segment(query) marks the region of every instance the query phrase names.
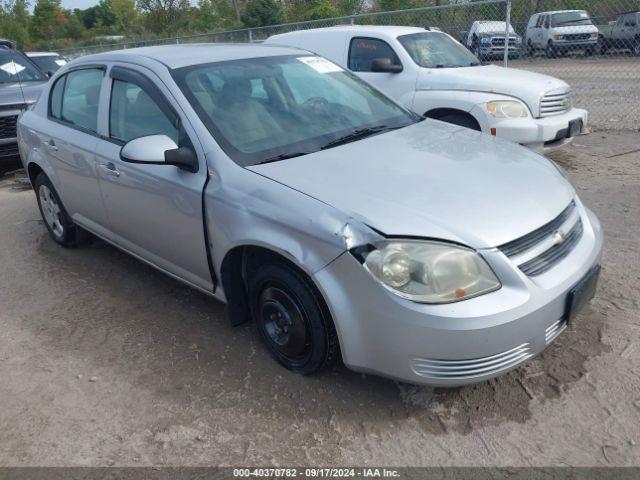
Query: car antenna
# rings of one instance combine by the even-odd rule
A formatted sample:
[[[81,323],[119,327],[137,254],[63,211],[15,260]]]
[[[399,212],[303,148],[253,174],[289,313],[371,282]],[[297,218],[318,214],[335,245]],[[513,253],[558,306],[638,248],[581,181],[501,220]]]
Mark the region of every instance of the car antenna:
[[[27,103],[23,88],[21,76],[21,70],[18,69],[18,63],[15,61],[19,58],[15,54],[15,49],[11,48],[8,48],[8,49],[10,53],[11,62],[13,63],[13,68],[15,69],[18,80],[18,83],[23,100],[23,104],[26,105]]]

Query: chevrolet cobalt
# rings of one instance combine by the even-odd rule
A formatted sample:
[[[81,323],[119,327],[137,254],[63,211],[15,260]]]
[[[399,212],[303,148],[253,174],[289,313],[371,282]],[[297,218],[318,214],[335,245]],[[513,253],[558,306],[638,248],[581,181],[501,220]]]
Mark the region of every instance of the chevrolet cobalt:
[[[54,242],[72,247],[95,235],[177,279],[226,303],[231,323],[254,322],[267,349],[280,364],[304,375],[328,368],[339,356],[349,368],[415,383],[457,385],[484,380],[506,372],[545,349],[595,293],[603,236],[596,216],[584,206],[560,167],[524,147],[462,127],[416,116],[333,62],[301,50],[267,45],[176,45],[98,54],[76,60],[56,71],[36,105],[19,119],[19,148],[44,220]]]

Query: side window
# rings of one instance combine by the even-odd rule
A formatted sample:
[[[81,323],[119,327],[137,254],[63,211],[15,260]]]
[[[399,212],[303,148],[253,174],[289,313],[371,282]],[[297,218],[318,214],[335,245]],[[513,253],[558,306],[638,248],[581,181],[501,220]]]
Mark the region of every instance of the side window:
[[[550,24],[550,16],[548,15],[544,17],[544,28],[549,28]]]
[[[75,126],[88,130],[92,132],[97,132],[98,106],[101,86],[104,73],[103,69],[81,69],[83,70],[73,71],[66,75],[60,110],[60,119]],[[52,105],[52,115],[55,115],[55,105]],[[59,80],[54,89],[62,82]]]
[[[50,116],[60,120],[62,119],[61,115],[62,109],[62,95],[66,79],[66,75],[59,78],[54,85],[50,93],[49,102],[49,112]]]
[[[120,141],[125,142],[141,137],[158,134],[166,135],[178,143],[179,139],[179,131],[154,100],[141,87],[136,84],[114,79],[112,86],[109,117],[109,132],[110,138]]]
[[[400,64],[398,57],[390,46],[385,42],[381,40],[370,38],[353,38],[350,44],[348,66],[349,69],[356,72],[372,72],[371,66],[374,59],[388,58],[392,64]]]

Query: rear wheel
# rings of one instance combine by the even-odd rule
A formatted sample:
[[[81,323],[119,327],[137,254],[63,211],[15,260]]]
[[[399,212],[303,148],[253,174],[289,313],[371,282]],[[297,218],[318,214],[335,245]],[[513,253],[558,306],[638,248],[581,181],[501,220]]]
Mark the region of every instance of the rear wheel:
[[[310,374],[326,369],[333,365],[339,354],[337,334],[327,307],[319,292],[304,275],[283,261],[276,261],[259,266],[248,282],[248,292],[252,316],[259,334],[270,353],[280,364],[297,373]]]
[[[533,57],[535,56],[535,50],[531,40],[530,38],[527,42],[527,45],[526,52],[528,56]]]
[[[54,241],[65,247],[70,247],[78,245],[87,241],[90,237],[86,231],[74,224],[65,209],[56,191],[48,177],[44,173],[40,173],[37,177],[34,184],[38,205],[45,224]]]

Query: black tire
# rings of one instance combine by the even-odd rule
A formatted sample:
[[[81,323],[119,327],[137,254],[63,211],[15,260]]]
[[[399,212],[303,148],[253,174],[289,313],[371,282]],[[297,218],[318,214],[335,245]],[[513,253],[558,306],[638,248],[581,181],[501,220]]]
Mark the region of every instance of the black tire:
[[[593,47],[587,47],[584,52],[584,55],[587,57],[593,56],[595,52],[595,48]]]
[[[638,38],[635,38],[632,48],[632,53],[636,56],[640,56],[640,37],[636,37]]]
[[[557,54],[557,52],[550,41],[546,44],[545,50],[545,54],[546,58],[556,58]]]
[[[605,55],[607,51],[607,42],[604,37],[601,36],[598,43],[599,50],[599,54],[601,55]]]
[[[526,52],[527,56],[532,57],[536,56],[535,55],[535,50],[532,43],[530,39],[527,42]]]
[[[471,116],[460,113],[449,113],[438,117],[434,117],[438,120],[468,128],[473,130],[480,131],[481,129],[477,121]]]
[[[330,368],[339,356],[339,346],[337,334],[328,309],[321,295],[305,275],[283,261],[274,261],[259,266],[253,273],[247,283],[251,314],[260,337],[275,360],[288,369],[304,375],[312,374]]]
[[[44,173],[40,173],[36,178],[34,186],[39,209],[46,227],[54,241],[65,247],[73,247],[87,242],[90,238],[90,234],[85,230],[74,224],[67,212],[50,180]]]

